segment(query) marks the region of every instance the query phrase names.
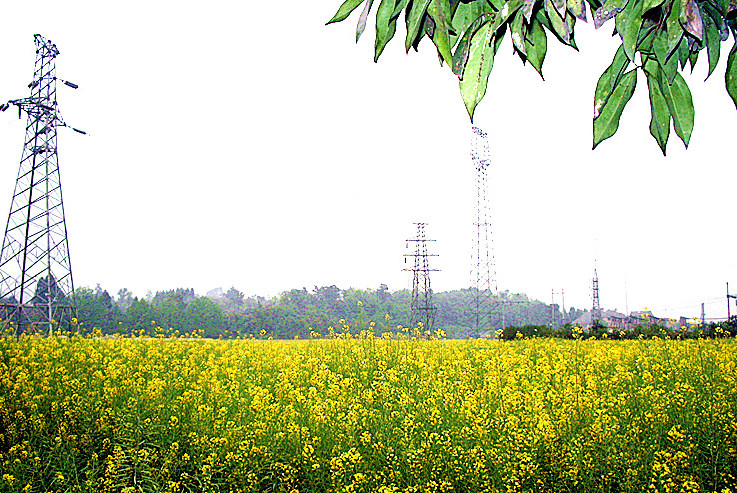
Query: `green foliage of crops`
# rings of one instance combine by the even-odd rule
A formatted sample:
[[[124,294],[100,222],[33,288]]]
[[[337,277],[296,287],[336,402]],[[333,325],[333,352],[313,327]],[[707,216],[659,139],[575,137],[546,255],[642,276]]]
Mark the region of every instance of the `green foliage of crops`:
[[[0,491],[126,491],[288,491],[313,492],[408,491],[734,491],[737,487],[737,387],[735,379],[736,341],[731,339],[677,341],[657,338],[627,341],[521,339],[516,341],[382,339],[370,337],[303,341],[28,338],[0,340]]]

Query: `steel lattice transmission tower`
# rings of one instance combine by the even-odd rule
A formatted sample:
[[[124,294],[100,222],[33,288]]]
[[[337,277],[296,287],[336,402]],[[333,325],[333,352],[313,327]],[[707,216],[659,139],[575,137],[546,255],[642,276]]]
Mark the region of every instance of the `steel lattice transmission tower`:
[[[591,320],[592,326],[596,324],[601,320],[602,316],[602,312],[600,307],[599,290],[599,286],[598,275],[595,267],[592,286],[593,296],[593,302],[592,307]]]
[[[472,298],[470,306],[471,324],[473,333],[478,336],[481,331],[490,329],[492,325],[493,313],[496,307],[495,298],[498,293],[494,259],[491,242],[491,230],[489,220],[487,172],[490,164],[489,146],[487,133],[477,127],[472,126],[471,157],[475,172],[475,220],[472,244],[471,279]]]
[[[417,229],[415,238],[408,239],[406,245],[408,249],[411,241],[415,246],[414,254],[405,254],[405,264],[408,257],[413,257],[413,267],[402,269],[413,273],[413,286],[411,302],[411,327],[415,328],[422,324],[422,329],[429,334],[432,329],[435,318],[436,310],[432,298],[432,292],[429,273],[438,270],[429,268],[429,258],[438,255],[428,253],[427,242],[436,240],[427,239],[425,229],[427,223],[414,223]]]
[[[66,126],[59,112],[56,97],[56,78],[55,59],[60,50],[52,43],[36,33],[35,38],[36,56],[33,80],[29,85],[31,92],[30,97],[10,101],[0,106],[0,110],[5,111],[11,104],[18,107],[20,119],[21,112],[28,114],[23,150],[0,255],[0,317],[14,323],[16,335],[23,331],[42,330],[52,333],[54,326],[67,323],[77,314],[73,295],[74,287],[68,246],[57,151],[57,128]],[[63,81],[67,86],[77,89],[76,85],[67,81]]]

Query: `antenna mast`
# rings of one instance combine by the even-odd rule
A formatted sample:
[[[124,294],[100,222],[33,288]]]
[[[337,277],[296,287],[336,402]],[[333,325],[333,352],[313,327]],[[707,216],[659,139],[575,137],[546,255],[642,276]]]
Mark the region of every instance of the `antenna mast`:
[[[498,293],[498,288],[496,280],[495,263],[491,246],[488,204],[488,192],[487,171],[490,164],[488,134],[478,127],[472,126],[471,157],[475,172],[475,190],[476,194],[475,209],[475,219],[472,245],[471,274],[471,280],[472,298],[470,306],[472,332],[477,338],[483,330],[489,330],[492,326],[492,315],[495,304],[493,299]]]
[[[408,257],[414,257],[413,268],[406,268],[402,271],[411,271],[413,275],[413,288],[411,302],[411,324],[412,328],[422,327],[424,333],[431,334],[437,308],[433,304],[429,273],[438,270],[429,268],[428,258],[438,255],[427,253],[427,242],[434,241],[426,238],[425,228],[427,223],[420,222],[414,223],[417,227],[416,237],[406,240],[408,249],[410,241],[415,243],[415,253],[405,255],[405,263]]]
[[[31,97],[9,101],[0,107],[3,112],[12,104],[27,115],[24,146],[0,255],[0,315],[3,320],[13,322],[16,337],[23,331],[45,330],[51,335],[56,325],[69,323],[77,313],[73,295],[74,289],[68,245],[57,152],[57,127],[66,127],[57,106],[55,81],[59,80],[69,87],[76,89],[78,85],[56,78],[55,59],[59,52],[55,45],[37,33],[34,37],[36,48],[36,57],[33,81],[28,86],[31,91]],[[84,131],[69,127],[79,133]]]

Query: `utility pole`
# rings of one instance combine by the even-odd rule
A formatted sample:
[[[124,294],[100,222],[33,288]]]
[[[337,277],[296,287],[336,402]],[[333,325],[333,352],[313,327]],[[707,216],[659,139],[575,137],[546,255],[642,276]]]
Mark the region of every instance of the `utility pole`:
[[[705,323],[705,304],[703,301],[701,304],[701,325],[703,326]]]
[[[727,281],[726,285],[727,289],[727,315],[728,313],[727,322],[729,323],[731,319],[730,303],[730,299],[732,298],[737,299],[737,295],[730,295],[729,288],[729,284]]]
[[[56,80],[76,90],[77,85],[56,77],[55,58],[60,53],[55,45],[37,33],[34,37],[36,48],[36,58],[33,80],[28,86],[31,93],[29,98],[11,100],[0,106],[0,110],[5,111],[11,105],[18,107],[19,119],[23,111],[27,114],[27,119],[24,146],[0,255],[0,317],[13,323],[16,336],[25,331],[43,330],[51,336],[55,326],[69,322],[77,315],[73,296],[74,290],[62,196],[57,147],[57,127],[68,127],[62,118],[57,105]],[[70,127],[80,134],[86,132]]]
[[[427,239],[425,231],[427,223],[420,222],[414,223],[417,228],[416,237],[406,240],[408,249],[410,241],[415,244],[414,254],[405,254],[405,264],[408,257],[413,257],[413,267],[402,269],[413,273],[413,286],[411,302],[411,325],[413,329],[422,324],[423,331],[430,335],[435,318],[436,308],[433,304],[429,273],[439,269],[430,269],[428,259],[437,255],[427,253],[427,242],[436,240]]]

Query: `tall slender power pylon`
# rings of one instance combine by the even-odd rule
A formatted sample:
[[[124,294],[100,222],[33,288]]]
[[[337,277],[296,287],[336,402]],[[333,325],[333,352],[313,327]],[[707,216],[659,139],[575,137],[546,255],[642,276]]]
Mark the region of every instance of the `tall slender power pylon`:
[[[14,324],[16,336],[20,332],[42,330],[51,334],[55,326],[68,323],[76,312],[73,295],[74,287],[68,246],[57,151],[57,127],[66,126],[57,107],[55,58],[60,52],[53,43],[35,34],[36,56],[33,80],[29,85],[32,94],[28,98],[13,100],[0,106],[0,110],[5,111],[11,104],[18,107],[20,119],[21,112],[27,113],[27,120],[24,145],[0,256],[0,317]],[[77,89],[76,85],[67,81],[61,81],[68,86]]]
[[[405,264],[408,257],[413,257],[413,267],[402,269],[413,273],[413,288],[411,302],[411,327],[416,328],[421,325],[423,332],[431,333],[432,328],[435,318],[436,310],[432,298],[432,292],[429,273],[438,270],[429,267],[429,258],[438,255],[428,253],[427,242],[436,240],[427,239],[425,229],[427,223],[420,222],[414,223],[417,227],[416,236],[407,240],[407,249],[411,241],[415,246],[414,253],[405,255]]]
[[[471,157],[475,172],[475,219],[472,244],[471,279],[472,298],[470,308],[472,332],[477,336],[484,330],[491,330],[493,313],[496,306],[495,297],[498,293],[494,259],[491,242],[491,230],[489,220],[487,172],[490,163],[488,135],[478,127],[472,126]]]
[[[599,286],[598,275],[595,267],[592,286],[593,296],[593,300],[591,316],[591,320],[592,326],[596,324],[601,321],[602,316],[602,312],[600,307],[599,290]]]

